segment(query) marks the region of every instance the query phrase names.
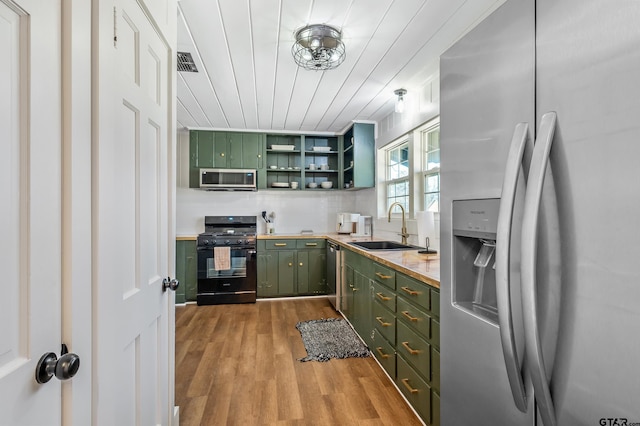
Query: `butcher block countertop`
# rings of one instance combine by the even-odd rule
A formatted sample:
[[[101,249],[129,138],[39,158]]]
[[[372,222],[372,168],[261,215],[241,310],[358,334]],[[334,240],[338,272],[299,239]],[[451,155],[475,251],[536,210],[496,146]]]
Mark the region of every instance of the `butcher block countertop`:
[[[416,250],[373,250],[369,251],[349,244],[350,242],[365,241],[374,241],[383,239],[367,237],[355,237],[345,234],[330,233],[332,234],[264,234],[256,236],[259,239],[270,239],[307,238],[311,239],[315,238],[328,240],[339,244],[340,246],[355,252],[413,278],[432,286],[436,288],[440,288],[440,259],[439,254],[421,254]]]

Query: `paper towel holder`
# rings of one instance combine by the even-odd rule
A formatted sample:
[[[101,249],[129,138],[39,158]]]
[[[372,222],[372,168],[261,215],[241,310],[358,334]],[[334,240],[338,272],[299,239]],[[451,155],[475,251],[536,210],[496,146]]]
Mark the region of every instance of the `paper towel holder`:
[[[425,240],[425,246],[426,246],[425,250],[421,250],[417,252],[420,254],[436,254],[437,252],[437,250],[429,249],[429,237],[426,237]]]

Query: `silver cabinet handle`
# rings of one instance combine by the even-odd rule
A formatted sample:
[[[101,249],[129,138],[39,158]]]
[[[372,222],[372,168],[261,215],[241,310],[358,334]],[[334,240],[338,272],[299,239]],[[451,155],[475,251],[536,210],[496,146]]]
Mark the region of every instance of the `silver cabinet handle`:
[[[548,112],[543,115],[534,147],[525,200],[522,228],[522,257],[521,261],[523,318],[524,322],[526,357],[527,356],[530,373],[540,413],[545,426],[556,426],[555,410],[546,375],[546,371],[538,327],[536,291],[537,283],[536,275],[538,218],[545,175],[554,134],[556,119],[556,112]]]
[[[516,342],[513,318],[513,307],[511,301],[510,264],[511,254],[511,234],[518,177],[523,159],[528,133],[528,123],[518,123],[515,128],[507,158],[498,217],[496,244],[496,290],[499,328],[507,375],[515,405],[523,413],[527,411],[526,394],[523,382]]]

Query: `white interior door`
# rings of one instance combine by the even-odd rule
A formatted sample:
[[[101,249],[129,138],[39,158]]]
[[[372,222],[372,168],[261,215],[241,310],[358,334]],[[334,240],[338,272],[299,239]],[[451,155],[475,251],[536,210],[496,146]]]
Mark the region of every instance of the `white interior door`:
[[[59,425],[61,421],[61,382],[55,379],[40,385],[35,380],[36,364],[44,353],[53,352],[60,356],[61,334],[61,164],[60,1],[0,0],[0,98],[0,201],[0,269],[3,273],[0,302],[0,424],[13,426],[28,425]]]
[[[94,186],[94,252],[96,307],[94,318],[96,324],[94,363],[94,422],[103,425],[138,425],[167,424],[170,410],[169,383],[173,380],[169,354],[169,319],[173,292],[163,292],[163,279],[169,275],[170,199],[168,189],[168,153],[171,147],[169,118],[171,111],[171,48],[143,3],[132,0],[99,3],[99,29],[98,50],[99,70],[97,98],[98,112],[98,133],[93,152]]]

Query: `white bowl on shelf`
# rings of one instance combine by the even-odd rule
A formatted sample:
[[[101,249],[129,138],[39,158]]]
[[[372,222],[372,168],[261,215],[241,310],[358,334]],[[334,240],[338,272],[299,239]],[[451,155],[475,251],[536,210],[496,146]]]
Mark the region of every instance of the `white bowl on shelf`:
[[[315,182],[310,182],[307,186],[310,188],[317,188],[317,183]]]
[[[333,184],[333,182],[329,181],[323,181],[325,182],[321,182],[321,184],[320,184],[322,188],[327,189],[332,188]]]
[[[331,147],[315,146],[313,147],[313,151],[320,152],[329,152],[331,151]]]
[[[279,167],[275,165],[271,165],[270,168],[271,169],[276,169]]]
[[[287,188],[289,187],[289,183],[287,182],[274,182],[270,185],[274,188]]]

